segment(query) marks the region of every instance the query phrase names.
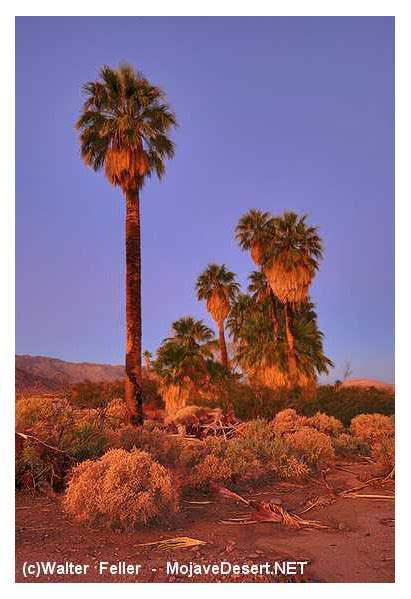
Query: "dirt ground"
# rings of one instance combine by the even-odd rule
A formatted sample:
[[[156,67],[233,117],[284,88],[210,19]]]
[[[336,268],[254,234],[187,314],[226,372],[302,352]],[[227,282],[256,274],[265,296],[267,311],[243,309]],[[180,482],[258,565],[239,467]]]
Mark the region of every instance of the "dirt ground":
[[[181,511],[171,528],[149,528],[130,533],[120,533],[97,527],[89,528],[77,525],[62,511],[59,499],[20,491],[16,495],[16,582],[299,582],[394,582],[394,501],[359,498],[339,498],[333,503],[324,507],[316,507],[303,516],[326,524],[329,528],[325,530],[287,528],[276,523],[226,524],[221,521],[251,512],[245,505],[210,492],[193,494],[184,498]],[[192,577],[167,573],[166,566],[167,561],[183,564],[218,564],[223,561],[233,564],[259,564],[289,561],[308,561],[303,578],[288,577],[280,579],[272,575],[239,574],[223,575],[204,574]],[[313,482],[303,484],[275,483],[254,489],[245,485],[236,490],[246,498],[281,501],[285,509],[297,512],[310,499],[328,494],[327,489]],[[340,462],[328,477],[333,487],[341,490],[354,487],[375,475],[372,465]],[[56,574],[24,577],[23,570],[24,563],[47,562],[89,564],[87,574]],[[154,547],[139,547],[140,544],[178,536],[186,536],[205,541],[205,545],[193,548],[183,548],[165,551]],[[142,565],[138,574],[99,574],[98,567],[101,560],[115,565],[119,562]],[[389,483],[377,488],[368,487],[360,493],[393,494],[393,484]]]

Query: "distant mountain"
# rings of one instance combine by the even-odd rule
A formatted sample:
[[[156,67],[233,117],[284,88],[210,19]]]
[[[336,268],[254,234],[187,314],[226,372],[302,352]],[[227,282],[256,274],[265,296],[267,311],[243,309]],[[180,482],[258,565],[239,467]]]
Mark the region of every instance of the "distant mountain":
[[[393,384],[385,383],[381,381],[369,379],[351,379],[343,382],[342,385],[344,387],[365,387],[363,388],[375,387],[382,390],[387,391],[394,393],[395,391],[395,385]]]
[[[88,380],[95,382],[112,381],[124,377],[124,367],[119,365],[113,365],[89,363],[85,362],[68,362],[53,358],[41,356],[20,355],[16,355],[15,359],[16,369],[16,393],[30,393],[34,392],[43,393],[48,393],[63,390],[67,385]]]

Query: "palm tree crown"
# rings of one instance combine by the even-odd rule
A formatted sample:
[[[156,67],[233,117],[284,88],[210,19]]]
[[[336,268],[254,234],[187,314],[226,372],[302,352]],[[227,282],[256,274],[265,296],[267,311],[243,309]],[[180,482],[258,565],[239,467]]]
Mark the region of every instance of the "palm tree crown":
[[[210,264],[198,278],[196,286],[197,296],[197,300],[206,300],[207,304],[207,308],[214,320],[218,323],[223,322],[229,313],[230,307],[230,303],[235,297],[239,290],[239,286],[235,279],[235,273],[228,270],[225,265]]]
[[[190,316],[186,316],[172,323],[171,331],[172,335],[164,340],[164,342],[172,341],[173,342],[189,349],[199,349],[201,353],[210,354],[210,344],[214,338],[214,334],[212,330],[204,324],[202,320],[196,320]]]
[[[319,261],[323,255],[323,249],[322,242],[317,232],[318,228],[306,225],[306,215],[300,217],[292,212],[286,212],[281,216],[274,219],[270,237],[265,247],[264,254],[264,270],[274,293],[282,303],[300,304],[308,300],[308,288],[319,266]]]
[[[236,228],[236,238],[240,246],[244,250],[250,250],[252,258],[257,265],[262,265],[264,258],[264,249],[268,239],[271,235],[271,230],[273,222],[273,218],[269,212],[264,212],[252,208],[249,212],[242,216]]]
[[[87,82],[82,89],[87,97],[81,115],[75,126],[80,130],[81,153],[85,163],[96,171],[104,167],[106,176],[113,185],[120,186],[124,190],[136,190],[141,188],[145,179],[155,173],[161,179],[165,172],[164,159],[174,157],[174,145],[167,135],[171,128],[177,126],[176,116],[165,101],[164,93],[160,88],[149,83],[143,75],[128,65],[121,65],[116,71],[105,65],[100,71],[100,80]]]

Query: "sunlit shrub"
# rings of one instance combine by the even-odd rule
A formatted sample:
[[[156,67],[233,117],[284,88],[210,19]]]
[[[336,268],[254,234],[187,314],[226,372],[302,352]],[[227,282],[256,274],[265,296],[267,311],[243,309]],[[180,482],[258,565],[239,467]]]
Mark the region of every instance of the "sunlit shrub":
[[[217,455],[209,454],[193,469],[190,479],[190,485],[197,487],[202,487],[207,485],[212,481],[225,481],[231,479],[233,475],[233,472],[230,463],[224,458],[218,457]]]
[[[298,414],[295,409],[288,408],[277,413],[271,423],[272,427],[277,434],[289,433],[300,429],[305,426],[307,422],[307,418]]]
[[[20,430],[25,430],[29,429],[39,422],[46,423],[54,422],[58,416],[60,411],[58,403],[54,402],[50,398],[33,397],[32,398],[22,399],[16,402],[15,411],[15,418],[16,428]]]
[[[378,440],[373,443],[371,447],[371,455],[374,460],[384,466],[393,467],[395,460],[395,441],[393,436],[384,435]]]
[[[113,448],[122,448],[128,450],[136,448],[149,452],[159,463],[169,466],[175,466],[183,448],[182,443],[174,437],[166,434],[157,429],[151,429],[146,425],[141,427],[126,426],[121,428],[114,432],[107,433],[106,437],[108,445]]]
[[[308,465],[315,465],[320,461],[334,458],[335,452],[330,437],[324,433],[320,432],[312,428],[306,427],[295,432],[286,435],[286,441],[299,457],[305,461]]]
[[[64,501],[64,509],[82,523],[101,523],[116,529],[131,530],[156,520],[166,519],[178,510],[179,495],[177,487],[166,468],[159,464],[146,452],[135,449],[129,452],[122,449],[114,449],[109,451],[96,461],[86,461],[75,467],[72,471]]]
[[[104,413],[105,422],[105,426],[114,429],[119,428],[123,426],[127,423],[129,415],[128,414],[127,407],[123,399],[118,398],[112,400],[108,403],[107,407]]]
[[[187,470],[191,472],[190,484],[194,486],[203,486],[211,481],[224,481],[229,479],[240,480],[256,480],[266,477],[273,477],[279,479],[300,478],[308,473],[309,469],[294,453],[285,440],[275,433],[269,422],[262,420],[256,420],[248,423],[241,430],[241,434],[231,439],[211,438],[199,445],[195,444],[185,448],[181,460]]]
[[[280,456],[276,463],[275,467],[275,471],[279,479],[290,479],[297,480],[303,478],[309,474],[310,470],[308,466],[300,459],[292,455],[288,455],[285,453]]]
[[[348,432],[344,431],[332,438],[332,443],[336,453],[340,455],[347,456],[358,454],[365,455],[369,455],[370,451],[370,448],[368,444],[355,437]]]
[[[350,426],[350,430],[353,435],[359,439],[371,445],[385,436],[392,436],[394,433],[394,423],[392,418],[379,414],[361,414],[353,419]]]
[[[321,412],[317,412],[314,416],[307,418],[307,426],[317,429],[319,431],[332,436],[335,436],[342,432],[344,428],[344,426],[341,421],[340,421],[334,417]]]

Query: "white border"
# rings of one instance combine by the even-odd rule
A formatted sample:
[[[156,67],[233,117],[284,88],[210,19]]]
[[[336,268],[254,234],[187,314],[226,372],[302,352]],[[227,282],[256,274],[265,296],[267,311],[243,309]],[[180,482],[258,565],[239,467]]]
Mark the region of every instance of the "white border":
[[[255,0],[253,2],[212,0],[193,4],[179,0],[173,2],[137,3],[129,1],[116,2],[116,16],[134,14],[155,16],[170,15],[199,15],[222,16],[230,15],[315,16],[369,16],[396,15],[396,261],[397,269],[396,292],[396,337],[397,457],[397,481],[396,584],[387,586],[383,584],[335,585],[330,589],[328,585],[260,585],[256,588],[250,588],[250,583],[237,586],[196,584],[194,589],[188,584],[168,584],[164,591],[172,596],[230,593],[246,596],[257,592],[260,596],[291,593],[313,596],[325,594],[345,595],[347,591],[377,597],[381,594],[401,592],[407,588],[410,534],[409,527],[409,510],[410,496],[407,492],[406,483],[410,470],[406,441],[410,436],[410,383],[406,376],[409,369],[410,341],[410,250],[409,233],[411,192],[410,179],[411,153],[409,148],[411,136],[410,120],[411,100],[410,88],[411,24],[406,2],[348,0],[344,2],[316,1],[271,2]],[[1,520],[3,545],[1,585],[11,595],[20,596],[26,591],[33,597],[61,595],[68,596],[74,593],[98,593],[100,597],[121,593],[124,597],[151,593],[160,590],[149,585],[122,584],[114,589],[109,583],[98,583],[98,589],[89,584],[79,584],[73,589],[70,584],[60,584],[60,589],[48,584],[14,585],[14,495],[10,491],[14,486],[14,466],[11,453],[13,429],[14,385],[14,210],[13,202],[14,194],[14,15],[90,15],[113,16],[113,4],[106,2],[81,2],[73,0],[69,3],[37,0],[37,2],[15,2],[13,8],[2,8],[0,39],[2,124],[1,133],[1,216],[0,223],[1,289],[0,330],[1,340],[0,373],[3,430],[0,436],[2,472],[2,499]],[[8,488],[6,502],[3,496]]]

